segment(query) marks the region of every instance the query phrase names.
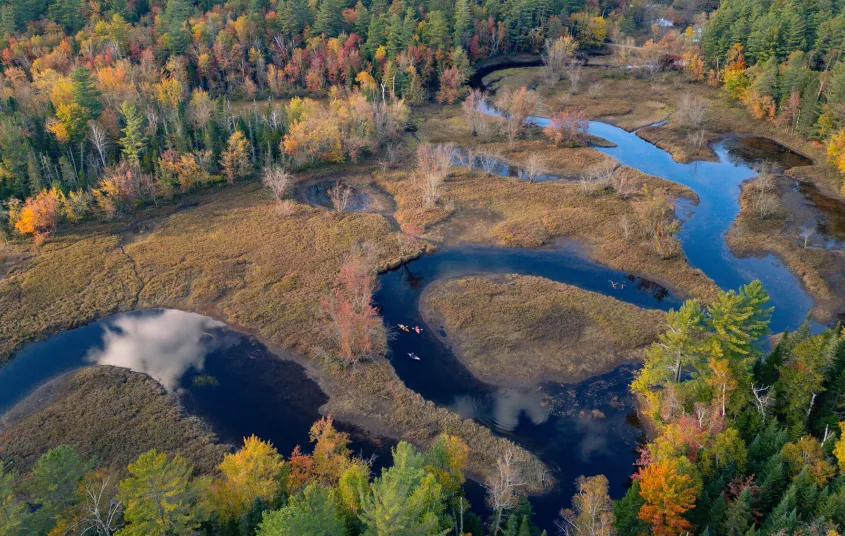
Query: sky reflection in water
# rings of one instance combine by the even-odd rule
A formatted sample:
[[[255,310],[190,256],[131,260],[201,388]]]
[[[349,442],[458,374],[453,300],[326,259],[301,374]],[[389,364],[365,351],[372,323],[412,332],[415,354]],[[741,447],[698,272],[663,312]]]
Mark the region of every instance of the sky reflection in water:
[[[171,393],[178,388],[181,379],[190,368],[203,372],[206,356],[213,352],[230,348],[239,342],[236,335],[222,331],[226,324],[200,315],[173,310],[164,310],[160,314],[139,316],[121,316],[103,325],[102,348],[92,348],[85,359],[89,364],[119,366],[147,374],[160,382]]]

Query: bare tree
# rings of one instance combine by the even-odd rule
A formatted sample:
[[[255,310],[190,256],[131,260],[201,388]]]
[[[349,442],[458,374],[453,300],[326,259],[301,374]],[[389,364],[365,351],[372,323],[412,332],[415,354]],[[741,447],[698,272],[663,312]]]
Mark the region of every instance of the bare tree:
[[[620,172],[612,175],[612,180],[613,188],[618,196],[623,199],[628,199],[638,190],[639,182],[629,173],[624,170]]]
[[[556,40],[548,39],[545,42],[545,49],[542,57],[544,65],[543,74],[544,82],[546,86],[551,87],[555,85],[560,79],[565,67],[572,59],[577,48],[577,42],[570,35],[560,37]]]
[[[675,119],[677,123],[681,128],[690,129],[695,129],[700,128],[704,121],[706,113],[708,109],[708,104],[705,99],[689,92],[687,92],[682,95],[675,113]]]
[[[424,142],[417,147],[417,174],[422,183],[423,201],[426,208],[433,208],[440,196],[440,188],[448,175],[453,159],[455,150],[452,144],[440,144],[433,146]]]
[[[769,391],[772,386],[764,386],[756,387],[753,383],[751,388],[755,401],[755,405],[762,418],[763,422],[765,423],[767,415],[768,409],[773,402],[773,394]]]
[[[476,89],[471,91],[462,104],[462,110],[467,124],[470,128],[472,135],[481,137],[483,139],[487,139],[492,135],[491,119],[486,109],[486,97],[481,91]]]
[[[122,526],[122,518],[123,504],[116,498],[114,487],[109,476],[105,476],[100,479],[87,479],[82,488],[84,500],[80,507],[82,515],[77,524],[78,534],[94,534],[98,536],[110,536],[118,531]]]
[[[328,197],[334,209],[337,213],[342,213],[348,208],[353,192],[351,187],[338,181],[328,192]]]
[[[623,238],[627,241],[633,236],[634,232],[634,223],[628,215],[624,214],[619,217],[619,223]]]
[[[702,130],[698,130],[693,132],[689,132],[687,135],[688,140],[691,146],[696,149],[701,149],[704,147],[706,140],[706,132]]]
[[[516,455],[512,449],[508,449],[503,456],[498,459],[496,469],[486,478],[487,500],[489,505],[495,513],[495,519],[492,532],[494,536],[500,533],[502,518],[505,511],[513,509],[517,504],[526,483],[521,468],[516,460]]]
[[[94,120],[88,122],[90,128],[88,138],[100,157],[103,167],[106,167],[106,152],[110,144],[110,140],[104,128]]]
[[[591,84],[588,88],[588,94],[589,98],[594,99],[598,99],[602,96],[604,89],[604,82],[598,81]]]
[[[816,224],[810,224],[801,228],[800,235],[803,239],[803,246],[805,249],[809,247],[809,243],[812,238],[815,234],[816,230]]]
[[[379,162],[382,168],[383,172],[386,172],[387,170],[396,166],[398,160],[399,148],[394,144],[389,144],[385,146],[384,156]]]
[[[265,167],[262,173],[262,182],[271,192],[278,205],[281,205],[290,186],[293,178],[290,172],[280,165],[274,164]]]
[[[498,155],[487,153],[482,153],[477,157],[478,165],[486,174],[491,175],[497,174],[498,169],[501,165],[501,157]]]
[[[544,172],[544,164],[542,159],[538,153],[531,153],[528,157],[525,166],[523,170],[525,179],[532,183],[536,181]]]
[[[764,164],[761,168],[757,178],[747,186],[751,199],[752,205],[761,219],[766,219],[777,213],[779,206],[779,202],[774,172],[772,166],[768,164]]]
[[[566,76],[570,83],[569,92],[571,94],[577,94],[580,87],[580,83],[583,76],[583,72],[581,63],[573,59],[569,64],[566,70]]]
[[[537,102],[537,96],[535,92],[529,90],[524,86],[519,89],[515,90],[506,87],[499,91],[496,101],[497,107],[505,112],[506,126],[506,132],[510,143],[512,146],[515,140],[523,131]]]

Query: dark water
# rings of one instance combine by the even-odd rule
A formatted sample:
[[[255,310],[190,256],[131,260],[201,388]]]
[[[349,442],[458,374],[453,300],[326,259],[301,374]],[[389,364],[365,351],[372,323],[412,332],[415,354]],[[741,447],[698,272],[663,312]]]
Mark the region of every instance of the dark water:
[[[462,247],[426,256],[380,276],[382,288],[375,297],[389,326],[420,325],[426,330],[421,335],[399,331],[389,346],[394,366],[404,383],[429,400],[476,421],[532,451],[553,469],[558,488],[532,500],[539,526],[551,530],[560,508],[569,504],[577,475],[605,474],[609,479],[613,498],[623,494],[637,456],[635,450],[640,432],[632,415],[633,402],[627,389],[635,369],[626,366],[576,385],[546,384],[535,388],[510,389],[487,385],[473,377],[438,338],[431,334],[418,313],[418,300],[423,287],[440,278],[472,273],[515,273],[540,276],[606,294],[640,306],[666,309],[678,306],[679,300],[645,282],[623,286],[611,284],[626,281],[629,276],[592,263],[571,248],[527,251],[514,249]],[[719,162],[676,163],[666,152],[633,134],[608,124],[590,122],[590,134],[606,139],[616,146],[597,148],[628,166],[690,187],[699,196],[700,203],[679,202],[678,211],[683,224],[680,240],[689,261],[726,290],[760,279],[770,294],[775,311],[771,324],[773,331],[796,328],[806,317],[813,303],[798,280],[775,256],[741,259],[732,254],[723,236],[739,213],[740,183],[754,175],[761,159],[770,160],[784,168],[807,163],[798,155],[767,141],[727,140],[714,146]],[[410,351],[421,357],[420,362],[409,359]],[[542,127],[549,119],[531,118]]]
[[[845,249],[845,204],[837,199],[828,197],[821,193],[814,184],[806,182],[797,183],[797,188],[807,201],[818,211],[819,215],[816,228],[820,238],[822,247],[829,249]]]
[[[145,310],[114,315],[78,329],[63,332],[43,341],[34,343],[21,350],[10,363],[0,368],[0,416],[38,386],[58,375],[89,365],[114,365],[145,373],[159,381],[167,390],[178,395],[188,411],[207,420],[222,441],[240,445],[243,437],[254,434],[273,443],[280,452],[287,455],[298,445],[309,451],[308,429],[320,416],[318,409],[328,400],[317,384],[306,376],[304,368],[294,362],[280,359],[254,338],[231,329],[222,323],[201,315],[173,310]],[[340,425],[342,429],[353,432],[354,448],[368,454],[384,454],[380,447],[363,440],[356,430]]]
[[[428,284],[441,278],[480,273],[536,275],[608,295],[639,306],[669,310],[682,302],[658,284],[590,262],[573,244],[563,244],[554,249],[534,250],[487,247],[457,247],[420,258],[380,276],[381,287],[375,297],[384,318],[394,333],[389,352],[395,369],[406,385],[427,399],[486,426],[498,434],[511,439],[538,455],[554,472],[554,478],[562,484],[552,492],[532,499],[538,523],[550,530],[560,508],[567,505],[573,491],[572,483],[580,475],[606,474],[614,497],[622,496],[636,457],[634,450],[640,431],[628,421],[634,405],[627,387],[633,376],[634,367],[626,366],[576,385],[566,386],[551,383],[527,388],[503,388],[486,384],[473,377],[422,320],[418,306],[420,294]],[[421,334],[402,332],[395,327],[400,323],[424,328]],[[415,353],[421,360],[411,360],[407,353]]]
[[[551,530],[559,509],[569,503],[575,477],[602,473],[609,477],[612,497],[621,497],[632,469],[639,430],[631,417],[633,406],[627,387],[635,369],[627,365],[576,385],[547,384],[527,389],[504,389],[482,383],[472,376],[425,326],[418,312],[418,297],[426,285],[440,278],[473,273],[513,273],[536,275],[606,294],[640,306],[666,310],[681,303],[659,285],[592,263],[574,247],[566,243],[557,249],[533,250],[480,247],[461,247],[427,255],[380,276],[381,288],[375,297],[389,327],[400,323],[424,327],[421,335],[398,332],[389,347],[394,366],[405,383],[428,399],[487,426],[533,451],[552,468],[559,488],[532,500],[540,526]],[[117,315],[29,346],[0,371],[0,414],[47,379],[87,364],[113,364],[150,374],[171,391],[179,393],[187,408],[209,421],[222,439],[237,444],[243,436],[254,434],[272,441],[283,454],[308,442],[307,433],[326,397],[298,364],[279,359],[255,340],[204,316],[169,310],[154,310]],[[762,156],[788,163],[793,156],[768,149],[760,152],[758,144],[722,142],[713,147],[721,161],[678,164],[665,152],[633,134],[607,124],[591,122],[590,133],[616,144],[614,148],[598,148],[623,164],[691,187],[699,196],[700,204],[680,203],[678,209],[683,222],[680,239],[688,260],[723,288],[734,288],[758,278],[763,282],[776,309],[772,324],[773,331],[797,327],[804,319],[813,303],[795,276],[773,256],[739,259],[730,252],[723,236],[739,212],[739,185],[754,174],[755,162]],[[469,486],[477,512],[482,508],[479,486]],[[378,449],[362,441],[355,446],[366,453]],[[326,191],[317,190],[308,194],[318,201]],[[419,362],[407,358],[409,351],[421,356]],[[547,119],[533,118],[541,127]]]

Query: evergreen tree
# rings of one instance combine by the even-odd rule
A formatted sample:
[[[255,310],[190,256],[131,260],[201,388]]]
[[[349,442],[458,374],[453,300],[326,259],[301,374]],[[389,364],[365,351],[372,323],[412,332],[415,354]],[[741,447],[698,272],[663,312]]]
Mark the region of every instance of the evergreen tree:
[[[49,451],[39,458],[32,471],[29,489],[35,503],[41,505],[33,517],[34,532],[47,532],[70,505],[76,501],[77,486],[84,474],[93,468],[94,460],[82,460],[73,446],[59,446]]]
[[[750,490],[747,486],[739,496],[728,505],[722,525],[723,529],[723,534],[727,536],[743,536],[752,525],[753,521],[751,506],[751,495]]]
[[[125,518],[128,524],[120,533],[125,536],[168,536],[178,534],[189,534],[199,526],[195,492],[189,480],[192,470],[181,456],[169,457],[165,454],[150,450],[128,466],[130,477],[121,481],[119,487],[119,496],[125,507]]]
[[[454,42],[457,46],[463,44],[466,39],[468,39],[471,31],[472,21],[472,13],[471,15],[469,0],[457,0],[455,6],[453,30]]]
[[[291,497],[287,505],[279,510],[265,513],[257,534],[259,536],[297,536],[301,535],[318,536],[333,536],[345,533],[345,526],[337,507],[337,501],[332,490],[315,483],[311,483],[303,491]]]

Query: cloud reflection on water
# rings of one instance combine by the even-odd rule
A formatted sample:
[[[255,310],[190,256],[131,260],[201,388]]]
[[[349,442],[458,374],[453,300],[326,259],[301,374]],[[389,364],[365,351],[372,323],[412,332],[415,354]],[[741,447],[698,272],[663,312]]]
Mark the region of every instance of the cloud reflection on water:
[[[536,389],[517,389],[499,388],[489,398],[471,395],[457,396],[450,409],[465,418],[471,418],[480,420],[487,425],[502,433],[509,433],[516,429],[519,423],[520,417],[524,415],[536,426],[547,421],[550,414],[548,408],[541,404],[543,397],[541,392]],[[482,407],[491,403],[493,408]],[[492,418],[492,422],[486,421]]]
[[[165,310],[154,314],[135,316],[123,316],[104,326],[102,349],[92,349],[85,358],[87,362],[98,365],[110,365],[122,367],[147,374],[157,380],[169,391],[175,391],[183,375],[192,367],[198,371],[203,370],[206,356],[212,352],[229,348],[235,345],[239,338],[237,334],[223,331],[225,324],[200,315],[174,310]]]

